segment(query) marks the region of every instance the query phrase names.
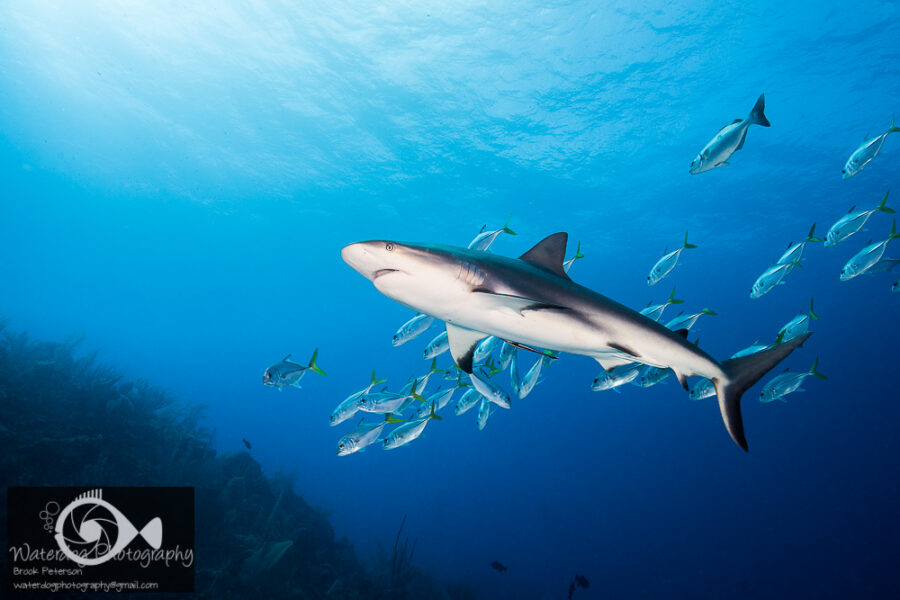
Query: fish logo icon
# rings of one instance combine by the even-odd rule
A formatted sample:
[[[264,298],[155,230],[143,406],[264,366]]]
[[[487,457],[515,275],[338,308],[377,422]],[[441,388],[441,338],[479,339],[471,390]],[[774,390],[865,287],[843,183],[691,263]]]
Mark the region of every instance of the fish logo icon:
[[[70,559],[84,566],[92,566],[102,564],[112,559],[132,542],[137,536],[141,536],[153,549],[159,549],[162,541],[162,520],[158,517],[154,518],[139,531],[117,508],[102,498],[102,489],[94,489],[78,496],[60,512],[56,524],[54,537],[61,551]]]

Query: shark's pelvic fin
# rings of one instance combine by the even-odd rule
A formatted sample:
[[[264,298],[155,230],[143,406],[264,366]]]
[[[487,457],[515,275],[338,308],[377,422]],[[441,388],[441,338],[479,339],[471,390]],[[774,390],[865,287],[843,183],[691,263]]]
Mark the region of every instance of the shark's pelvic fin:
[[[563,267],[567,242],[568,234],[564,232],[560,232],[551,235],[545,238],[525,253],[519,257],[522,260],[543,268],[565,279],[569,279]]]
[[[462,328],[447,322],[446,326],[450,351],[453,358],[458,367],[466,373],[471,374],[473,369],[473,359],[476,346],[489,335],[484,333]]]
[[[610,355],[608,356],[594,356],[594,358],[606,372],[610,372],[617,367],[635,362],[633,360],[615,355]]]

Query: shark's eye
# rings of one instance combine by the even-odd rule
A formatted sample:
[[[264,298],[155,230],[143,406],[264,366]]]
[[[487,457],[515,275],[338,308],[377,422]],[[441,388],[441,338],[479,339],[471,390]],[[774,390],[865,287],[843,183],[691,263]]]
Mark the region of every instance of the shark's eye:
[[[386,244],[385,249],[389,252],[393,251],[394,247],[394,245],[390,242]]]

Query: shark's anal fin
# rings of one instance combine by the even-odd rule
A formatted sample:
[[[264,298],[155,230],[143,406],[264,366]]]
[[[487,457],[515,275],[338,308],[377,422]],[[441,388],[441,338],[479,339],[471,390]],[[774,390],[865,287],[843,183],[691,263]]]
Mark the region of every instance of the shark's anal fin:
[[[570,279],[566,273],[563,266],[567,242],[568,234],[564,232],[560,232],[551,235],[545,238],[525,253],[519,257],[522,260],[530,263],[552,272],[557,275],[565,279]]]
[[[473,359],[476,346],[485,338],[489,336],[487,334],[463,328],[447,323],[446,326],[450,351],[453,358],[458,367],[466,373],[471,374],[473,369]]]

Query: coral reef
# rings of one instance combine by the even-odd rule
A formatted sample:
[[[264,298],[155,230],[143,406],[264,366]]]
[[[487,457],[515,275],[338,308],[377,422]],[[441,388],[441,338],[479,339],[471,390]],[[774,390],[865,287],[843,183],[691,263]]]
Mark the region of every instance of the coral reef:
[[[96,353],[78,356],[79,336],[60,343],[34,342],[27,334],[10,332],[0,319],[0,466],[0,480],[8,485],[101,486],[153,485],[191,486],[195,487],[195,597],[222,599],[273,598],[375,600],[386,599],[436,599],[471,598],[474,594],[463,586],[445,587],[412,565],[416,545],[400,540],[406,519],[401,524],[391,553],[383,551],[368,568],[359,560],[347,539],[337,539],[324,513],[308,505],[285,476],[267,477],[249,453],[218,454],[212,445],[213,434],[200,425],[202,408],[179,400],[144,381],[128,381],[111,369],[96,363]],[[7,541],[5,486],[0,504],[0,539]]]

